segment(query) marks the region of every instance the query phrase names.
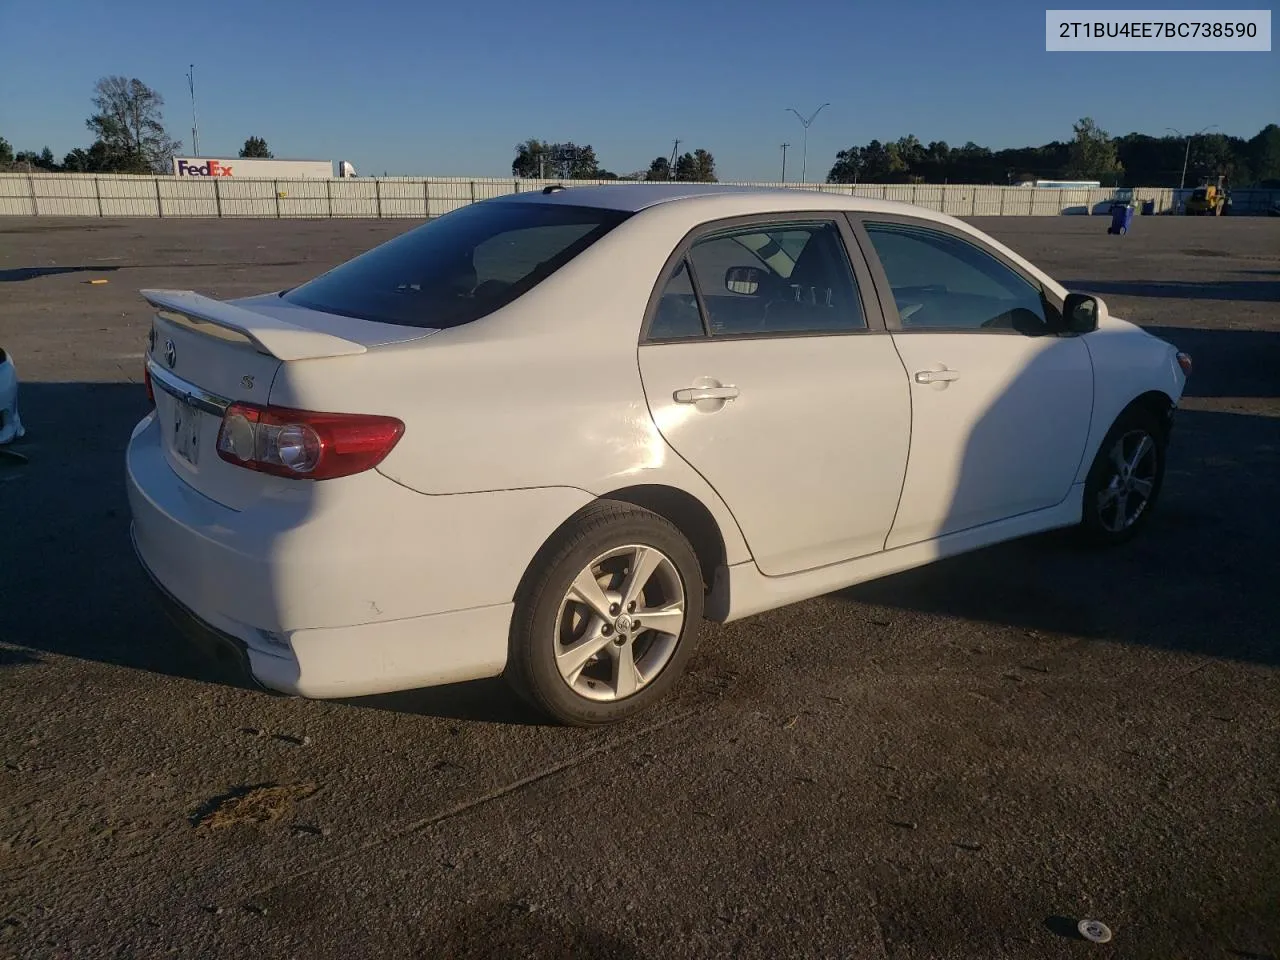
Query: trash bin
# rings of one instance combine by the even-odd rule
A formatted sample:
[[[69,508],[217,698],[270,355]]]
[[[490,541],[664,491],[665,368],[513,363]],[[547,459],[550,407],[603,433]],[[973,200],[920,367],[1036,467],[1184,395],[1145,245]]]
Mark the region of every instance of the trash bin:
[[[1155,200],[1147,200],[1143,202],[1141,211],[1143,216],[1150,216],[1155,215]]]
[[[1134,209],[1130,203],[1114,203],[1111,208],[1112,221],[1107,233],[1124,235],[1132,224]]]

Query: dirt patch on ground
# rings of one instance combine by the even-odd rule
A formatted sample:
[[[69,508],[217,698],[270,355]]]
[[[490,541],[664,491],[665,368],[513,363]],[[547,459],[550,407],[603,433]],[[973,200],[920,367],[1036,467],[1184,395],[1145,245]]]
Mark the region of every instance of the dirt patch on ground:
[[[313,783],[287,785],[265,784],[238,788],[205,804],[191,819],[196,829],[209,830],[244,824],[264,824],[278,821],[291,812],[296,802],[314,795],[318,789]]]

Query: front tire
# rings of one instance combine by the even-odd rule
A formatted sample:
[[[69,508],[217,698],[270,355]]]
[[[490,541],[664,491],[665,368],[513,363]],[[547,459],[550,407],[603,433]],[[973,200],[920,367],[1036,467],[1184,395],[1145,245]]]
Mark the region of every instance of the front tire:
[[[1167,427],[1155,413],[1143,407],[1132,407],[1119,417],[1101,444],[1086,481],[1080,530],[1086,541],[1099,546],[1112,546],[1128,541],[1145,526],[1158,499],[1164,477],[1167,442]]]
[[[507,681],[536,710],[565,725],[591,726],[617,722],[644,711],[670,692],[693,652],[703,612],[704,588],[700,565],[688,541],[672,523],[653,512],[622,502],[603,500],[586,507],[548,542],[535,558],[517,594],[509,641]]]

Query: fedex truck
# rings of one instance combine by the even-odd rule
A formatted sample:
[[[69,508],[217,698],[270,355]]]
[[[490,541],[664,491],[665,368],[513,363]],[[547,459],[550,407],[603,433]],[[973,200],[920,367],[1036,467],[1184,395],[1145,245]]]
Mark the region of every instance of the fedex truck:
[[[255,158],[175,157],[173,161],[173,175],[181,177],[225,177],[245,179],[297,179],[310,178],[329,179],[334,177],[334,164],[329,161],[259,159]],[[348,161],[338,161],[338,177],[355,177],[354,167]]]

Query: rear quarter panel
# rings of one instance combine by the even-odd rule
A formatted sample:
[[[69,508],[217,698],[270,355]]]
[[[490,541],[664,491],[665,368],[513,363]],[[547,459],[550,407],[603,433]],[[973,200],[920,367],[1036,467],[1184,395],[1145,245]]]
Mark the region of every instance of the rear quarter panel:
[[[572,487],[597,496],[635,484],[665,484],[685,490],[699,499],[718,521],[731,564],[750,557],[732,516],[703,478],[665,444],[649,413],[638,369],[638,337],[647,301],[668,254],[687,229],[682,219],[646,218],[641,213],[522,298],[481,320],[442,332],[420,342],[371,348],[365,355],[285,363],[275,378],[270,402],[305,409],[394,415],[406,422],[405,435],[378,469],[404,486],[429,495],[549,487]]]

